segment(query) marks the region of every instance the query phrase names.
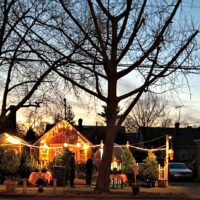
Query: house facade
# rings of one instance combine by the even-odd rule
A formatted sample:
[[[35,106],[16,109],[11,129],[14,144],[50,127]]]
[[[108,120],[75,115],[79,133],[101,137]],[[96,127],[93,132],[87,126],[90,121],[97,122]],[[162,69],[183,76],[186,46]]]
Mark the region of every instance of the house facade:
[[[196,167],[196,173],[199,179],[200,179],[200,139],[194,141],[196,144],[196,155],[195,159]]]
[[[82,163],[86,162],[89,157],[91,156],[92,152],[92,143],[87,139],[77,130],[70,123],[63,119],[55,125],[49,130],[34,142],[33,147],[31,151],[32,156],[40,161],[40,162],[45,163],[50,163],[54,161],[55,156],[57,152],[63,148],[68,148],[71,152],[75,153],[75,161],[78,163]]]
[[[143,147],[150,148],[156,148],[160,146],[165,145],[166,140],[166,136],[167,134],[171,136],[172,136],[172,138],[169,142],[170,148],[172,148],[174,152],[174,161],[183,162],[189,164],[195,161],[196,153],[196,145],[194,141],[200,139],[200,128],[191,128],[193,127],[181,128],[179,127],[179,123],[176,123],[174,128],[156,127],[140,127],[137,134],[141,134],[142,141],[139,142],[143,143]]]
[[[7,133],[4,133],[0,134],[0,150],[2,151],[13,150],[18,154],[21,156],[22,153],[24,148],[28,150],[31,145],[27,142],[21,138],[18,137],[14,135]]]

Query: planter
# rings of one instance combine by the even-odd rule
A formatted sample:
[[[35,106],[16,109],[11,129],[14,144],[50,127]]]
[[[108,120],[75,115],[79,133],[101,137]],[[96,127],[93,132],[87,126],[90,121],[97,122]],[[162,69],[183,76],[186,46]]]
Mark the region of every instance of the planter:
[[[4,183],[6,187],[6,191],[9,192],[14,192],[16,187],[18,183],[17,181],[13,181],[8,179],[9,180],[4,181]]]
[[[126,174],[128,181],[128,186],[132,186],[133,178],[133,173],[129,173],[131,174]]]
[[[158,180],[158,186],[161,187],[165,187],[163,188],[167,187],[167,180]]]
[[[138,186],[132,186],[132,191],[134,196],[135,195],[139,194],[140,190],[140,187]]]

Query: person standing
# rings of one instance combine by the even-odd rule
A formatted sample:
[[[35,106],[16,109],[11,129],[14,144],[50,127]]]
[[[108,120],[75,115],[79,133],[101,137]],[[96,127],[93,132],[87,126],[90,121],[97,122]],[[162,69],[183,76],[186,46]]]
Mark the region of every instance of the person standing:
[[[74,187],[75,172],[75,160],[74,156],[75,158],[75,153],[72,153],[72,158],[70,160],[70,186],[73,187]]]
[[[93,167],[93,162],[92,158],[89,158],[86,163],[85,165],[86,171],[86,185],[91,186],[92,175]]]

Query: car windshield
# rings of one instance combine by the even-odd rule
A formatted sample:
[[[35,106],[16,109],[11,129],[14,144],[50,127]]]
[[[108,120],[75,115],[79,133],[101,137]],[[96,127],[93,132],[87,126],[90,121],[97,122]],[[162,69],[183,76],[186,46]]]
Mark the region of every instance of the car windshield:
[[[175,169],[186,169],[187,168],[185,164],[183,163],[173,163],[169,164],[169,167]]]

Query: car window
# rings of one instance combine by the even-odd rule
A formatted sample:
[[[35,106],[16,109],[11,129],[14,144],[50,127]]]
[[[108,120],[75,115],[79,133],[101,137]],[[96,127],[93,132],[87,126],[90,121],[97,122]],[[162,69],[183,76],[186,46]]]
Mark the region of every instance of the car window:
[[[170,163],[169,166],[170,168],[177,169],[186,169],[187,168],[185,164],[183,163]]]

